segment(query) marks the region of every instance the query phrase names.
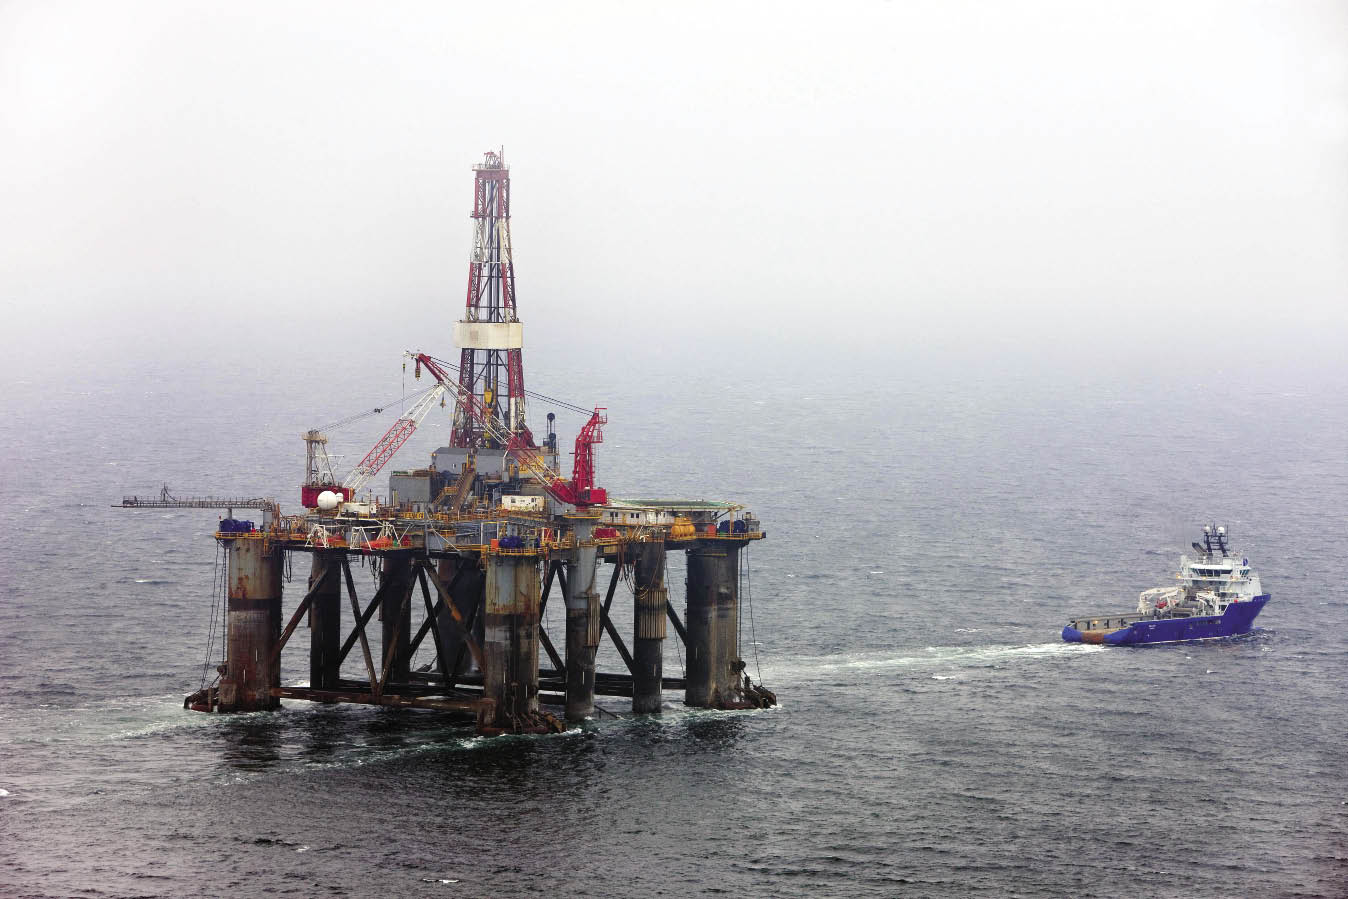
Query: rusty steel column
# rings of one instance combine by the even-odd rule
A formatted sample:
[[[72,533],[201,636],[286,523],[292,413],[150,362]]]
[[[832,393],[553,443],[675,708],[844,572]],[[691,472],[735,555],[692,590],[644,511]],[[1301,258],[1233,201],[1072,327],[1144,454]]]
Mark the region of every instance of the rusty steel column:
[[[685,704],[696,707],[719,708],[732,701],[736,672],[732,670],[732,661],[738,657],[736,625],[737,615],[738,548],[727,541],[706,540],[687,550],[686,598],[687,662]]]
[[[574,520],[574,531],[577,547],[575,557],[567,563],[566,626],[566,690],[565,717],[568,722],[582,721],[594,714],[595,674],[595,654],[600,641],[601,621],[598,595],[594,585],[597,563],[597,549],[592,540],[593,520],[586,518]]]
[[[493,553],[487,557],[486,584],[484,603],[484,696],[494,702],[493,714],[485,729],[509,732],[531,731],[539,728],[538,669],[538,628],[541,593],[538,558],[531,556],[518,556]]]
[[[341,645],[341,616],[342,594],[341,553],[316,551],[312,555],[311,573],[309,579],[309,587],[311,591],[321,578],[326,578],[320,590],[314,594],[310,608],[310,685],[312,689],[329,690],[338,689],[339,671],[338,661]]]
[[[271,688],[280,686],[279,662],[276,657],[281,628],[282,569],[283,552],[260,535],[222,538],[227,545],[227,616],[226,657],[219,688],[219,710],[223,712],[268,710],[279,707],[279,701],[271,695]]]
[[[638,544],[634,566],[634,581],[633,708],[634,713],[660,712],[662,705],[663,647],[666,634],[666,606],[668,595],[665,583],[666,556],[665,543],[660,542]]]
[[[408,683],[410,671],[410,643],[411,629],[410,602],[405,602],[412,584],[410,555],[405,552],[384,554],[380,582],[386,594],[380,608],[381,628],[381,671],[386,667],[388,684]]]

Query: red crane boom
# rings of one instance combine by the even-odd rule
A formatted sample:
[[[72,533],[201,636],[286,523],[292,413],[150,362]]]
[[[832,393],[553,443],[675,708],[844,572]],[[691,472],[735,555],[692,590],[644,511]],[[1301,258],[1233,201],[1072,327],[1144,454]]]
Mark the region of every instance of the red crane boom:
[[[425,353],[409,353],[416,361],[415,376],[419,378],[423,366],[442,385],[457,392],[457,402],[483,429],[486,434],[503,445],[507,454],[515,457],[526,471],[538,479],[550,495],[560,502],[582,508],[607,503],[606,490],[595,485],[593,445],[603,441],[602,426],[607,423],[604,407],[597,407],[576,438],[573,478],[569,481],[562,478],[547,465],[526,428],[509,435],[497,424],[478,396],[452,381],[448,372]]]

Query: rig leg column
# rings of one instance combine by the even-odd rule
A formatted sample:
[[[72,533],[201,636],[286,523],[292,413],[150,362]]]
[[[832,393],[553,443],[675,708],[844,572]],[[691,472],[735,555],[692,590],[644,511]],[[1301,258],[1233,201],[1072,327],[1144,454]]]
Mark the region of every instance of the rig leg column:
[[[665,584],[666,555],[664,542],[639,544],[634,567],[635,598],[633,659],[635,671],[633,682],[633,713],[659,712],[662,706],[663,648],[666,631],[666,606],[668,594]]]
[[[535,557],[492,554],[487,557],[486,586],[484,605],[484,696],[494,702],[493,716],[485,729],[490,731],[527,732],[546,730],[539,715],[538,684],[538,628],[541,593],[538,561]]]
[[[734,701],[737,674],[732,663],[738,658],[737,615],[738,547],[722,541],[702,541],[688,550],[686,584],[687,671],[685,705],[719,709]]]
[[[279,663],[275,651],[279,642],[281,626],[282,568],[283,552],[260,536],[225,538],[228,546],[228,575],[226,657],[219,688],[219,710],[223,712],[268,710],[279,707],[279,701],[271,695],[271,688],[280,685]]]
[[[310,683],[312,688],[323,690],[338,690],[339,669],[337,664],[341,643],[341,609],[342,593],[341,554],[332,552],[314,552],[308,588],[312,589],[321,579],[326,578],[319,592],[315,593],[310,605]]]
[[[598,594],[594,585],[598,555],[592,541],[593,522],[577,520],[574,530],[577,547],[575,559],[567,563],[566,628],[566,690],[565,717],[568,722],[580,722],[593,715],[595,686],[595,657],[600,638],[601,625]]]
[[[388,668],[387,683],[406,683],[409,679],[411,615],[410,604],[404,602],[412,585],[410,557],[405,553],[391,553],[384,556],[381,577],[381,585],[386,591],[386,597],[380,609],[382,645],[381,666]]]

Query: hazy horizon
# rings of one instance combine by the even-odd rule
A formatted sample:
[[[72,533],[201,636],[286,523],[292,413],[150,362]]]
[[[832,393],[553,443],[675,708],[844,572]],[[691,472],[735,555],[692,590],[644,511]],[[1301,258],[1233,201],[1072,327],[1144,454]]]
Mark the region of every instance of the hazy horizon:
[[[461,315],[470,233],[471,166],[502,145],[513,177],[513,226],[527,365],[597,367],[722,356],[798,365],[813,348],[847,360],[930,355],[1033,366],[1050,358],[1092,364],[1337,366],[1348,312],[1348,8],[1340,4],[1156,3],[1107,8],[1048,2],[1013,4],[702,5],[656,10],[615,4],[361,7],[353,5],[0,4],[0,187],[6,211],[0,242],[0,288],[10,311],[5,353],[12,373],[47,378],[76,358],[133,374],[150,359],[266,364],[304,373],[341,363],[361,373],[394,371],[406,346],[451,353],[449,323]]]

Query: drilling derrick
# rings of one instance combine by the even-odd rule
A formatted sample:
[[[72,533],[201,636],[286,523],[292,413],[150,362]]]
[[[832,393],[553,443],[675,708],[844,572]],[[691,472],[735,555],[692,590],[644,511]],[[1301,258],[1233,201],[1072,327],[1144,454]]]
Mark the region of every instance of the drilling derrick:
[[[461,401],[456,407],[450,447],[504,449],[491,430],[505,431],[528,447],[535,445],[525,421],[525,396],[522,361],[522,325],[518,317],[510,234],[510,178],[501,153],[487,152],[483,162],[476,166],[473,217],[476,229],[469,267],[465,318],[455,324],[455,341],[461,351],[459,379],[460,395],[474,397],[495,428],[486,428]]]

